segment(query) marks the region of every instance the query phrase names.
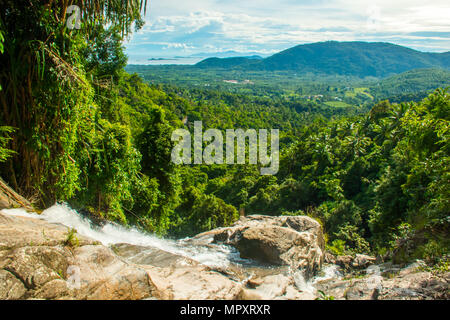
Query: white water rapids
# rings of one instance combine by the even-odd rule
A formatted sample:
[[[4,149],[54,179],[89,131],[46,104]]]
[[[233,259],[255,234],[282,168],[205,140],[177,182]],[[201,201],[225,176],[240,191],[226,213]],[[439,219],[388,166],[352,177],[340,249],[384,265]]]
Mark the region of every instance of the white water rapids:
[[[114,244],[124,243],[133,245],[153,247],[175,254],[190,258],[203,264],[213,267],[226,267],[231,260],[239,259],[239,253],[231,247],[223,245],[214,245],[214,249],[207,247],[191,246],[184,244],[183,240],[174,240],[161,238],[141,231],[135,228],[128,228],[118,225],[110,223],[106,223],[101,227],[93,225],[89,220],[85,218],[76,211],[65,204],[57,204],[45,210],[40,214],[30,213],[22,209],[12,209],[2,210],[3,213],[15,216],[31,217],[44,220],[51,223],[57,223],[72,228],[76,229],[77,233],[98,241],[107,246]]]
[[[102,226],[95,226],[91,222],[76,211],[72,209],[66,204],[57,204],[45,210],[40,214],[30,213],[22,209],[7,209],[1,210],[2,213],[14,216],[30,217],[44,220],[51,223],[61,224],[70,228],[76,229],[77,233],[100,242],[106,246],[114,244],[124,243],[134,245],[157,248],[161,250],[186,257],[208,266],[213,267],[227,268],[231,263],[243,266],[256,263],[239,257],[239,252],[234,248],[230,246],[224,245],[211,244],[207,246],[194,245],[189,243],[188,239],[176,240],[161,238],[141,231],[135,228],[128,228],[110,223],[106,223]],[[297,287],[303,290],[311,292],[315,291],[313,284],[320,280],[340,277],[335,265],[324,268],[319,276],[308,281],[305,280],[301,272],[297,271],[292,273]]]

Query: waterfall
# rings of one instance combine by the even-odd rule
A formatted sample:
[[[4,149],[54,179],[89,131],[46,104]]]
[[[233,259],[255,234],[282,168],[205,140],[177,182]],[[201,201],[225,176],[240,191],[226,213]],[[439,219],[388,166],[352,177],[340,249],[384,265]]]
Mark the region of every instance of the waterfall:
[[[190,245],[185,240],[175,240],[162,238],[142,231],[135,228],[129,228],[108,222],[101,226],[96,226],[88,219],[84,217],[66,204],[57,204],[45,210],[40,214],[27,212],[23,209],[5,209],[0,212],[14,216],[30,217],[44,220],[51,223],[61,224],[70,228],[76,229],[78,234],[85,236],[100,242],[107,246],[122,243],[155,248],[186,257],[208,266],[213,267],[227,267],[231,261],[238,262],[242,262],[236,249],[229,246],[212,244],[205,246]]]
[[[87,218],[65,204],[56,204],[45,210],[40,214],[27,212],[23,209],[5,209],[0,211],[4,214],[34,218],[76,229],[78,234],[88,237],[101,243],[106,246],[117,244],[127,244],[158,249],[191,259],[212,268],[226,269],[239,274],[242,284],[254,276],[283,275],[292,279],[295,287],[301,292],[316,293],[315,285],[318,281],[342,277],[336,266],[325,266],[315,278],[305,279],[302,270],[294,270],[281,266],[263,265],[255,261],[240,258],[239,252],[232,246],[217,244],[208,241],[199,243],[189,238],[178,240],[164,238],[133,228],[129,228],[108,222],[100,226],[93,223]],[[271,291],[278,291],[278,283],[273,283],[269,286],[264,286],[265,294],[271,297]],[[144,248],[137,255],[146,255],[146,249]]]

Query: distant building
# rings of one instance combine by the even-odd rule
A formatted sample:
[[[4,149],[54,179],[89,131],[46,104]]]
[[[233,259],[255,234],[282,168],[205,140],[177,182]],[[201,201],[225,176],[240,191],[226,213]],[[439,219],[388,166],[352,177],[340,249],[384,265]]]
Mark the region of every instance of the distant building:
[[[234,84],[238,84],[240,83],[236,80],[223,80],[224,82]]]

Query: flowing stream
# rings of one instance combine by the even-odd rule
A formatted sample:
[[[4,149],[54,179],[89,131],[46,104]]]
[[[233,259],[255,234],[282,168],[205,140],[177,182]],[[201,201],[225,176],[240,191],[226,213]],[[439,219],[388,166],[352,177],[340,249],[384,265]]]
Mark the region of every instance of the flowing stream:
[[[77,233],[100,242],[105,246],[109,246],[117,244],[129,244],[139,246],[156,248],[170,253],[186,257],[213,268],[219,268],[223,269],[232,268],[239,268],[245,275],[256,274],[273,274],[282,273],[292,275],[298,288],[305,291],[314,292],[314,283],[320,280],[341,277],[335,266],[330,266],[323,268],[319,275],[308,281],[305,280],[302,273],[298,271],[293,271],[286,267],[266,266],[260,264],[254,261],[240,258],[239,253],[236,249],[230,246],[210,243],[201,245],[192,241],[188,238],[179,240],[167,239],[143,232],[135,228],[128,228],[108,222],[100,226],[94,224],[89,220],[65,204],[57,204],[45,210],[40,214],[30,213],[22,209],[6,209],[1,212],[14,216],[31,217],[44,220],[51,223],[55,223],[76,229]]]

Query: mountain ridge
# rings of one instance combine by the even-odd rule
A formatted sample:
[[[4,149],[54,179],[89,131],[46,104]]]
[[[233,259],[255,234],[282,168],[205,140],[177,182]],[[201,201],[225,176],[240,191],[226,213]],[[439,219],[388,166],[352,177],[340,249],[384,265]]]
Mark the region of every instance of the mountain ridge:
[[[194,65],[199,68],[222,68],[255,71],[288,71],[346,75],[364,77],[385,77],[416,69],[431,68],[450,69],[450,52],[438,53],[423,52],[402,46],[384,42],[347,42],[327,41],[300,45],[290,48],[263,59],[256,60],[244,57],[222,58],[208,58]]]

